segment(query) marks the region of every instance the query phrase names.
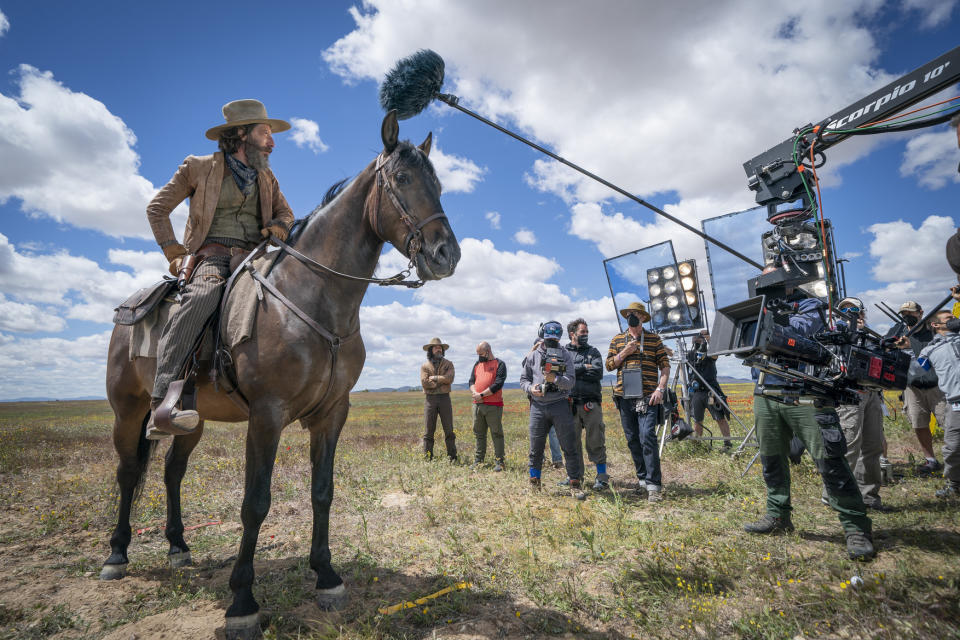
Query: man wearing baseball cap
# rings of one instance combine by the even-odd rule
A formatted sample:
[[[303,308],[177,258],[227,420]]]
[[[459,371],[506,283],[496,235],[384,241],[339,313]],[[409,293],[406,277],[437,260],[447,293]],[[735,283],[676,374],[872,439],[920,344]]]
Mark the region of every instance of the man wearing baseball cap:
[[[926,460],[917,470],[921,473],[933,473],[942,469],[942,465],[935,456],[930,428],[930,415],[935,415],[937,422],[942,428],[946,428],[947,410],[946,401],[943,393],[938,386],[938,379],[934,369],[924,370],[916,365],[916,360],[923,348],[933,340],[934,334],[927,325],[919,329],[907,340],[903,340],[900,347],[909,351],[913,359],[908,375],[907,386],[903,393],[905,412],[913,428]],[[899,307],[900,314],[907,329],[915,326],[923,316],[923,310],[917,301],[906,301]],[[899,330],[895,325],[891,333]]]
[[[207,156],[187,156],[171,179],[148,204],[146,213],[155,238],[169,263],[169,272],[185,280],[179,308],[169,319],[160,336],[156,372],[146,438],[155,439],[192,432],[200,422],[197,411],[174,409],[163,425],[155,422],[156,413],[170,385],[180,374],[189,352],[209,317],[217,308],[230,269],[231,259],[243,256],[265,238],[273,236],[285,241],[294,220],[294,216],[268,163],[274,145],[272,134],[290,129],[289,122],[268,118],[265,106],[257,100],[246,99],[229,102],[222,109],[225,122],[206,131],[206,138],[218,142],[219,151]],[[181,244],[175,235],[169,216],[186,198],[190,198],[189,213]],[[192,272],[180,274],[186,257],[193,255],[199,260]]]

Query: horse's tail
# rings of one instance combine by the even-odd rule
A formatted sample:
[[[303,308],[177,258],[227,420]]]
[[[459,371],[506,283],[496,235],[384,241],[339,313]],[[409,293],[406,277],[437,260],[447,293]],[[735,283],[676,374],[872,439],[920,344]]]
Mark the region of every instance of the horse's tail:
[[[150,460],[158,443],[158,440],[148,440],[146,437],[146,428],[151,413],[149,410],[144,417],[141,424],[137,449],[137,469],[138,474],[133,494],[133,503],[137,502],[142,493],[145,482]]]

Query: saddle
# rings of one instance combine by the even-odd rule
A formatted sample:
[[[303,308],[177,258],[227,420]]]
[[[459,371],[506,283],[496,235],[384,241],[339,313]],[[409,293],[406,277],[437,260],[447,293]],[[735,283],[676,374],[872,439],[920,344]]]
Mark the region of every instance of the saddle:
[[[205,371],[217,389],[221,383],[230,398],[245,411],[248,409],[246,400],[238,390],[230,349],[253,337],[258,309],[265,299],[259,286],[250,274],[255,270],[268,275],[281,253],[277,252],[256,256],[254,251],[248,260],[244,260],[231,275],[218,311],[213,314],[196,340],[186,360],[181,365],[181,377],[171,384],[161,408],[179,405],[184,409],[196,408],[196,378]],[[169,319],[180,306],[176,279],[166,276],[161,281],[139,290],[115,308],[114,323],[132,327],[129,348],[129,358],[156,358],[161,334]]]

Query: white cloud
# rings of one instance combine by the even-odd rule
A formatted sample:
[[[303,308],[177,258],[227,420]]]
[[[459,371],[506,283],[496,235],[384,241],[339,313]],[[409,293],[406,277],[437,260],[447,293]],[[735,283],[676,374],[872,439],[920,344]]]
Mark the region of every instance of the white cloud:
[[[514,241],[520,244],[527,245],[532,245],[536,244],[536,237],[534,233],[528,229],[524,228],[520,228],[513,236]]]
[[[874,235],[869,248],[870,257],[875,260],[872,270],[873,278],[879,282],[888,282],[934,278],[951,273],[945,258],[945,240],[955,233],[956,226],[950,217],[940,216],[928,216],[917,229],[910,223],[902,220],[871,225],[867,230]]]
[[[920,185],[932,189],[939,189],[951,182],[960,184],[960,174],[957,170],[957,165],[960,160],[960,154],[957,149],[957,141],[956,132],[952,129],[945,131],[915,135],[908,140],[900,168],[901,176],[916,176]]]
[[[311,150],[316,154],[325,152],[330,148],[321,139],[319,135],[319,125],[314,121],[307,119],[294,117],[290,119],[292,127],[291,138],[296,145],[301,148],[307,148]]]
[[[740,164],[790,135],[793,126],[823,117],[833,105],[851,102],[894,78],[875,66],[879,53],[876,40],[865,25],[882,7],[876,0],[841,3],[817,0],[800,11],[784,0],[759,13],[750,0],[702,5],[693,16],[683,3],[660,3],[653,11],[646,3],[622,3],[598,10],[594,5],[569,0],[552,4],[548,13],[535,3],[491,2],[483,5],[424,0],[399,3],[371,0],[350,11],[357,28],[325,51],[324,56],[332,70],[349,80],[380,79],[398,59],[424,46],[439,52],[446,59],[446,91],[458,94],[464,105],[549,145],[558,154],[637,194],[676,191],[681,198],[738,198],[737,210],[751,203]],[[553,162],[538,161],[532,171],[540,187],[587,201],[611,198],[611,191]],[[851,159],[848,145],[831,156],[831,171]],[[448,24],[470,24],[469,30],[449,30]],[[577,56],[569,55],[569,42],[578,42]],[[861,156],[873,142],[857,144]],[[637,25],[643,25],[644,38],[636,37]],[[598,98],[615,94],[615,101]],[[720,131],[723,144],[714,144]]]
[[[22,64],[17,70],[20,96],[0,95],[0,157],[5,158],[4,171],[0,173],[0,203],[15,198],[22,201],[21,208],[31,215],[48,217],[77,227],[94,229],[113,236],[152,237],[145,213],[145,207],[155,191],[151,183],[138,174],[139,158],[133,148],[136,138],[131,130],[102,103],[85,94],[71,91],[53,78],[53,74]],[[186,219],[186,208],[182,206],[176,211],[174,228],[182,228]]]
[[[430,154],[430,159],[445,193],[452,193],[456,192],[469,193],[473,192],[476,183],[480,181],[487,170],[477,165],[469,159],[454,155],[445,154],[435,143]]]
[[[65,320],[56,316],[49,310],[44,310],[34,305],[18,303],[6,299],[4,295],[0,292],[0,332],[6,331],[26,333],[41,332],[60,332],[67,326]]]
[[[903,301],[915,300],[928,310],[945,297],[949,288],[958,283],[945,258],[945,240],[956,231],[952,218],[939,216],[928,216],[917,228],[903,220],[873,225],[867,229],[873,236],[869,249],[870,255],[875,261],[872,271],[873,278],[881,285],[870,289],[851,293],[861,298],[867,307],[869,324],[875,328],[884,330],[892,323],[874,305],[882,300],[897,310]]]
[[[0,38],[10,29],[10,24],[9,20],[1,10],[0,13]]]
[[[493,229],[501,229],[501,213],[494,211],[490,211],[485,214],[485,219],[489,221],[490,225]]]
[[[113,308],[138,289],[158,281],[166,271],[166,261],[159,251],[145,253],[125,250],[111,250],[108,255],[111,262],[133,268],[132,274],[125,270],[104,270],[93,260],[63,251],[45,254],[27,254],[19,252],[4,235],[0,233],[0,294],[15,298],[17,302],[48,305],[54,307],[58,317],[104,323],[112,322]]]
[[[929,28],[935,27],[948,19],[956,5],[956,0],[904,0],[904,7],[909,10],[915,10],[922,14],[921,18],[922,26]]]
[[[104,396],[104,385],[106,370],[106,356],[111,330],[70,340],[59,338],[16,338],[0,332],[0,399],[10,399],[22,397],[44,397],[67,398],[87,396]]]

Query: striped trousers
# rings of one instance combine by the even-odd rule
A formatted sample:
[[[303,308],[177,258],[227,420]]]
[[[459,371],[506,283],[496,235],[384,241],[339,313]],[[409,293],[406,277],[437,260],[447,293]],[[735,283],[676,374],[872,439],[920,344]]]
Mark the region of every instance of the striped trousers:
[[[226,281],[230,274],[229,257],[214,256],[206,259],[197,267],[190,282],[183,291],[179,308],[169,319],[160,336],[157,352],[158,356],[156,374],[152,396],[154,400],[162,400],[170,384],[178,378],[196,340],[206,322],[218,307]]]

